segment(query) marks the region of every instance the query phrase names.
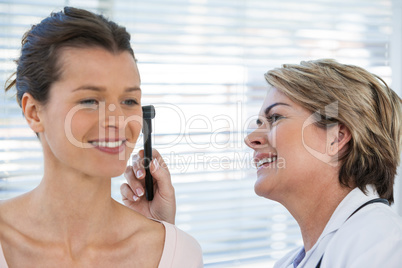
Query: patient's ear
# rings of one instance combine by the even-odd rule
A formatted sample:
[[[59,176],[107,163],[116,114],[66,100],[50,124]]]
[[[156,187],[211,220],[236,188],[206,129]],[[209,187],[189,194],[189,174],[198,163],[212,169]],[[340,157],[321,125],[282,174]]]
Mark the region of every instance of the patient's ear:
[[[32,130],[36,133],[43,132],[43,126],[39,113],[39,111],[41,107],[40,103],[32,97],[32,95],[28,93],[24,93],[24,94],[21,101],[22,110],[28,124]]]
[[[329,137],[330,137],[329,141],[329,145],[328,154],[332,156],[334,156],[338,154],[343,150],[347,148],[348,144],[351,139],[351,135],[350,131],[346,126],[342,124],[337,124],[339,125],[334,126],[333,129],[329,130],[330,132]]]

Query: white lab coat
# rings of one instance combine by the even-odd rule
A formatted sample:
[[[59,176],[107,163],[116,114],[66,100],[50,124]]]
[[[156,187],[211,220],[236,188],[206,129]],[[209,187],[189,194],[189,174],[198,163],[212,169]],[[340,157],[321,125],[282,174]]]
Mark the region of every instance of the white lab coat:
[[[373,187],[369,186],[366,196],[358,187],[351,191],[338,206],[334,212],[321,235],[314,246],[307,252],[297,268],[314,268],[324,253],[320,268],[334,267],[332,268],[402,268],[402,218],[395,213],[390,207],[382,203],[373,203],[366,206],[354,214],[351,218],[347,219],[356,209],[366,202],[379,197]],[[293,262],[297,255],[304,248],[299,248],[290,252],[281,259],[275,264],[274,268],[293,268]]]

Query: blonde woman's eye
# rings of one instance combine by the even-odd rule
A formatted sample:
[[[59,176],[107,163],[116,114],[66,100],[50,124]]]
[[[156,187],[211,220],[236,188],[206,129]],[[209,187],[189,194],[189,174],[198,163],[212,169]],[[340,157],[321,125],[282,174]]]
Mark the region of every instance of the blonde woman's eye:
[[[276,122],[282,118],[284,117],[278,114],[273,114],[268,116],[267,117],[267,121],[271,124],[275,123]]]

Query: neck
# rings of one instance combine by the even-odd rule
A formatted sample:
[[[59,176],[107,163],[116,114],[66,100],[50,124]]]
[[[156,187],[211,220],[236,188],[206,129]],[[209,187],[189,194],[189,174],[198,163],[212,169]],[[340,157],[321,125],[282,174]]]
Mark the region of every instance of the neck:
[[[68,243],[72,243],[75,240],[81,243],[89,243],[97,240],[99,232],[101,232],[111,224],[110,220],[113,219],[112,211],[116,203],[111,197],[111,178],[91,177],[73,170],[68,170],[62,167],[53,169],[45,168],[45,174],[39,186],[31,192],[29,205],[34,217],[41,220],[40,225],[49,230],[49,234],[53,237],[58,237]]]
[[[284,204],[295,219],[300,227],[302,235],[305,251],[309,251],[315,244],[325,228],[336,208],[351,190],[350,188],[344,187],[336,183],[328,184],[314,189],[310,189],[307,198],[305,193],[291,201]]]

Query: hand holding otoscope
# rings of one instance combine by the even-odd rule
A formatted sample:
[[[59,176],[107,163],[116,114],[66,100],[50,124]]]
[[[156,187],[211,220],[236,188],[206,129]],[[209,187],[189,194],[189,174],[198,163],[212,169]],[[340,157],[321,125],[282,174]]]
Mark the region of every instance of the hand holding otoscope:
[[[146,217],[165,221],[174,224],[175,222],[176,204],[174,187],[173,187],[169,170],[162,157],[157,150],[152,149],[151,137],[152,129],[151,121],[155,116],[155,108],[151,105],[149,106],[143,106],[143,127],[144,151],[140,150],[138,154],[134,155],[132,165],[126,168],[124,175],[128,182],[122,184],[120,190],[123,198],[122,201],[128,207],[140,213]],[[142,197],[144,192],[146,197]],[[152,169],[149,168],[151,164]]]
[[[150,170],[150,164],[152,160],[152,143],[151,139],[152,127],[152,120],[155,116],[155,110],[153,105],[142,106],[143,114],[143,127],[142,127],[144,146],[144,165],[146,173],[145,177],[146,198],[150,201],[153,200],[154,196],[153,183],[153,179]]]

